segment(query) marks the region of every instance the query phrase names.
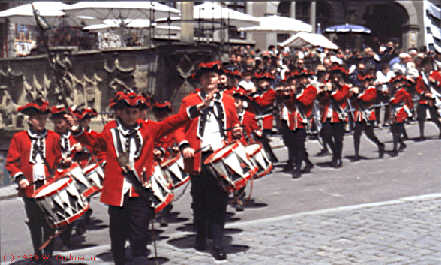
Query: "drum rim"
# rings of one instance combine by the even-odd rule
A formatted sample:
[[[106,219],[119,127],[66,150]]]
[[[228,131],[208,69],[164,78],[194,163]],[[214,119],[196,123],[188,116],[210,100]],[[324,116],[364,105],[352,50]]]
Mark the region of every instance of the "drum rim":
[[[169,159],[166,161],[162,163],[161,163],[160,167],[163,168],[169,167],[172,163],[173,164],[178,161],[181,156],[180,155],[179,153],[178,155],[177,155],[173,158]]]
[[[101,166],[97,163],[92,164],[88,165],[83,168],[84,169],[83,172],[84,175],[88,175],[90,173],[95,169]],[[86,167],[91,166],[91,168],[89,169]]]
[[[169,193],[167,196],[167,199],[163,202],[160,203],[157,207],[153,207],[155,213],[159,213],[161,211],[173,200],[174,196],[174,194],[173,193]]]
[[[38,189],[34,192],[32,197],[39,199],[46,197],[51,196],[56,193],[57,193],[61,190],[62,190],[73,182],[73,178],[69,176],[61,178],[59,178],[49,182],[45,184]],[[66,179],[66,178],[68,179],[65,183],[58,188],[48,193],[43,196],[37,196],[42,190],[57,182],[58,181]]]
[[[52,227],[59,227],[72,223],[85,214],[90,207],[90,205],[91,204],[87,203],[87,206],[81,210],[81,211],[74,215],[62,221],[52,225]]]
[[[258,145],[258,148],[252,152],[251,153],[247,153],[247,155],[249,155],[251,157],[255,156],[256,154],[262,150],[262,145],[260,144],[254,144],[246,146],[249,147],[253,145]]]
[[[231,154],[231,152],[239,146],[239,142],[235,142],[220,149],[216,151],[209,155],[204,162],[206,165],[211,163],[216,162],[225,157]],[[231,149],[227,151],[222,155],[224,156],[217,157],[215,160],[214,158],[217,154],[225,148],[227,148],[227,147]]]

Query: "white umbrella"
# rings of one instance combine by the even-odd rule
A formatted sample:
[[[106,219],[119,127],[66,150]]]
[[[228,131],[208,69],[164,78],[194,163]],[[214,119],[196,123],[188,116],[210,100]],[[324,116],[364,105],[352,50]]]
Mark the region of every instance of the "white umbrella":
[[[200,5],[194,6],[193,19],[192,21],[186,21],[189,23],[193,23],[195,26],[195,28],[212,29],[210,28],[220,29],[216,24],[220,25],[227,24],[231,26],[242,27],[247,26],[258,25],[259,23],[256,17],[228,8],[222,7],[220,3],[212,2],[207,2]],[[158,23],[168,23],[174,26],[179,26],[183,21],[181,17],[177,16],[162,18],[155,20]]]
[[[96,1],[98,2],[79,2],[63,9],[64,12],[70,16],[80,16],[78,15],[95,17],[102,20],[107,19],[149,19],[151,14],[155,16],[151,19],[172,15],[179,15],[180,11],[157,2],[137,1],[124,1],[118,2],[108,1],[102,2]]]
[[[258,25],[259,23],[258,19],[255,17],[226,7],[222,7],[220,3],[214,2],[206,2],[202,4],[194,6],[194,20],[223,21],[230,25],[239,27],[243,27],[255,25]]]
[[[299,32],[285,41],[279,44],[283,47],[289,46],[292,47],[302,47],[308,45],[317,46],[325,48],[334,49],[338,49],[338,46],[332,42],[324,36],[320,34],[311,33],[307,32]]]
[[[283,33],[306,32],[312,32],[312,26],[299,20],[293,19],[294,18],[276,16],[258,17],[259,22],[260,20],[260,25],[256,26],[246,27],[239,28],[238,31],[249,32],[264,32]]]
[[[34,7],[39,11],[41,16],[45,17],[50,25],[55,25],[59,23],[64,19],[64,23],[72,26],[83,25],[87,25],[92,24],[97,22],[93,17],[81,16],[66,17],[62,9],[70,6],[60,2],[52,1],[54,2],[34,2]],[[36,25],[31,3],[23,5],[17,6],[0,12],[0,18],[7,18],[13,23],[27,25]]]
[[[150,21],[146,19],[121,20],[115,19],[106,19],[103,24],[99,24],[83,27],[84,31],[85,30],[96,32],[102,32],[114,29],[117,30],[122,28],[135,29],[143,29],[151,27]],[[173,26],[167,27],[169,26],[157,26],[156,24],[152,24],[154,29],[155,29],[155,33],[162,34],[167,34],[168,32],[172,33],[176,33],[180,31],[180,27]]]

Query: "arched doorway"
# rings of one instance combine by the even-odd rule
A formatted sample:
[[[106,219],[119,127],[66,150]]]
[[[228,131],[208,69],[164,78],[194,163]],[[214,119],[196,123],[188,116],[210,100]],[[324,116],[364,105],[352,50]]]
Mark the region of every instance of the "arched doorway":
[[[397,3],[391,3],[387,4],[377,4],[366,7],[366,11],[363,17],[366,21],[366,25],[372,30],[372,38],[366,42],[371,46],[373,45],[372,41],[376,36],[380,42],[384,43],[388,41],[393,41],[397,43],[402,44],[402,39],[404,28],[409,22],[409,17],[407,12],[404,7]]]

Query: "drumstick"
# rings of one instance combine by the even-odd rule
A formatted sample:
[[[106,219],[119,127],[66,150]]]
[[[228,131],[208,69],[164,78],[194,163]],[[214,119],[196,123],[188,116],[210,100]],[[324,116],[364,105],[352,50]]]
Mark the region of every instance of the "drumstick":
[[[40,246],[39,251],[43,250],[44,249],[50,244],[52,240],[59,236],[63,231],[64,233],[64,229],[57,231],[56,233],[52,235]]]

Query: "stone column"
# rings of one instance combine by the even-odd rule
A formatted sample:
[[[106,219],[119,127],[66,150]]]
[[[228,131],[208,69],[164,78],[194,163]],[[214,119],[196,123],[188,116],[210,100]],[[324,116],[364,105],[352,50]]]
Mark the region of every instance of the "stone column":
[[[311,2],[310,15],[310,23],[312,27],[312,32],[315,33],[316,31],[316,1],[314,0]]]
[[[187,22],[182,22],[181,25],[181,41],[188,42],[194,42],[194,27],[193,23]],[[193,20],[193,11],[194,3],[192,2],[182,2],[181,5],[181,18],[185,21]]]
[[[294,2],[291,2],[290,15],[290,17],[295,19],[296,17],[296,1],[292,1]]]

